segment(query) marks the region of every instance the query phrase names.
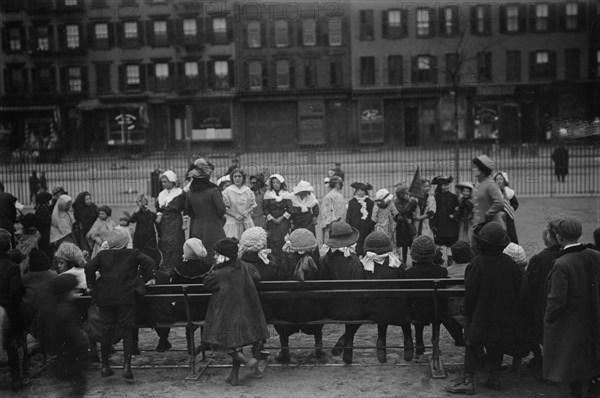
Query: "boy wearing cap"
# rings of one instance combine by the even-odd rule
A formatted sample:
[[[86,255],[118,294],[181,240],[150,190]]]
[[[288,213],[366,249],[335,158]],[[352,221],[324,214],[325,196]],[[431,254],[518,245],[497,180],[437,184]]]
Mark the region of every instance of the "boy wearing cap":
[[[133,339],[132,330],[135,318],[135,302],[136,282],[139,274],[147,284],[154,284],[155,264],[152,259],[138,250],[125,248],[128,242],[128,236],[123,230],[112,230],[107,238],[108,250],[101,250],[85,267],[85,272],[88,288],[98,307],[103,326],[101,343],[102,377],[114,375],[114,371],[110,368],[109,355],[112,339],[117,323],[123,335],[124,363],[123,376],[127,379],[134,379],[131,370],[131,356],[133,352]],[[96,271],[100,272],[100,278],[96,280]]]
[[[4,308],[9,322],[9,328],[1,331],[3,334],[2,338],[3,348],[7,353],[10,372],[12,380],[11,385],[11,390],[16,391],[23,386],[20,370],[19,359],[17,348],[17,341],[22,331],[22,323],[19,308],[22,299],[23,289],[19,265],[10,260],[9,253],[11,246],[12,236],[6,229],[0,228],[0,307]]]
[[[563,383],[569,383],[572,397],[583,397],[583,383],[590,385],[586,397],[600,397],[600,312],[600,252],[587,248],[578,241],[582,233],[582,227],[578,220],[571,218],[559,220],[556,226],[556,236],[561,249],[553,265],[547,284],[549,288],[547,298],[544,322],[543,353],[543,376],[552,381]]]

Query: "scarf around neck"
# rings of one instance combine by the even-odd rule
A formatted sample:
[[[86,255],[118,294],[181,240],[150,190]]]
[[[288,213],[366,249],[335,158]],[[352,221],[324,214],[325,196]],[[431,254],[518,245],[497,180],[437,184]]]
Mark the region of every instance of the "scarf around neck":
[[[264,200],[273,199],[277,202],[281,202],[284,199],[289,199],[289,195],[290,196],[288,192],[284,190],[280,190],[279,193],[274,192],[276,191],[271,190],[267,190],[264,196]]]
[[[389,259],[388,267],[393,268],[399,268],[402,264],[401,260],[400,260],[395,252],[390,252],[383,254],[379,255],[373,252],[367,251],[364,257],[361,261],[363,265],[365,271],[370,271],[368,272],[374,273],[375,267],[375,263],[382,265],[386,259]]]
[[[293,207],[299,207],[302,213],[308,212],[310,208],[311,210],[318,202],[314,194],[312,192],[303,199],[302,199],[296,194],[291,194],[290,199]]]
[[[168,205],[172,200],[183,192],[182,188],[175,187],[170,190],[165,189],[159,193],[157,200],[161,208],[168,206]]]

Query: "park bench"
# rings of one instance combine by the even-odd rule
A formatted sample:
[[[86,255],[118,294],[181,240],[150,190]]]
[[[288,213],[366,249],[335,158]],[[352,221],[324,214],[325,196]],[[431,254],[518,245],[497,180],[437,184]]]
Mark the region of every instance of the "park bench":
[[[275,301],[287,299],[317,299],[325,301],[336,298],[358,299],[404,297],[431,297],[435,305],[435,321],[432,326],[432,355],[429,361],[433,379],[447,377],[440,357],[439,342],[440,324],[437,305],[438,297],[462,297],[464,293],[464,279],[396,279],[394,280],[339,280],[331,281],[327,280],[311,281],[263,281],[258,284],[257,288],[262,302]],[[158,327],[179,328],[187,328],[193,337],[195,329],[204,325],[204,321],[192,321],[190,308],[195,303],[210,300],[211,292],[205,289],[203,285],[156,285],[148,286],[145,298],[149,302],[157,301],[162,302],[184,302],[188,320],[166,324],[144,325],[135,325],[140,328],[154,328]],[[189,373],[186,379],[198,379],[211,362],[206,360],[204,349],[202,351],[202,361],[206,364],[197,372],[194,337],[192,338],[189,357]],[[376,323],[369,319],[351,320],[323,318],[303,324],[371,324]],[[273,325],[283,325],[291,323],[283,320],[273,319],[268,319],[267,323]],[[91,301],[90,296],[81,296],[78,300]]]

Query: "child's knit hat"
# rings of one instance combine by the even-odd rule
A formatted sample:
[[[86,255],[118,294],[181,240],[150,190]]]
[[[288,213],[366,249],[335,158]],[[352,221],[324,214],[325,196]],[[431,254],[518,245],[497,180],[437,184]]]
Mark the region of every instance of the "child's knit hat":
[[[243,233],[240,240],[240,248],[242,252],[257,252],[263,249],[267,246],[267,234],[265,230],[261,227],[254,227],[246,230]]]
[[[307,229],[300,228],[295,230],[289,235],[285,246],[292,252],[311,251],[315,249],[318,245],[317,241],[315,237],[312,232]]]
[[[364,252],[372,252],[379,255],[387,253],[393,251],[391,240],[384,232],[380,231],[373,231],[365,238],[364,245]]]
[[[517,265],[524,266],[527,264],[524,248],[517,244],[510,242],[503,251],[504,254],[506,254],[514,260]]]

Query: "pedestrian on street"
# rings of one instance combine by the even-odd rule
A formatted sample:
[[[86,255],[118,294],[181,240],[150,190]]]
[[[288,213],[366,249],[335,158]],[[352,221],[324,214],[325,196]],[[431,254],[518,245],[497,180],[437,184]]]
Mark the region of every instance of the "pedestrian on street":
[[[87,190],[78,194],[73,204],[75,224],[73,228],[76,242],[80,249],[91,253],[93,249],[93,245],[90,245],[86,237],[87,234],[92,227],[98,217],[98,206],[93,202],[90,194]]]
[[[566,175],[568,175],[569,161],[569,152],[563,144],[561,144],[552,153],[551,157],[554,163],[555,174],[558,182],[564,183]]]
[[[139,250],[153,259],[158,266],[161,262],[161,254],[158,248],[157,240],[156,221],[157,216],[155,212],[151,211],[148,207],[148,200],[145,195],[141,194],[136,200],[137,209],[131,215],[130,222],[135,224],[135,229],[133,235],[133,248]]]
[[[28,180],[29,184],[30,198],[30,203],[35,206],[35,199],[36,195],[40,192],[41,186],[39,178],[36,170],[33,170]]]
[[[257,206],[253,209],[251,214],[253,222],[255,226],[261,227],[266,229],[266,220],[263,209],[263,205],[264,197],[266,190],[265,186],[264,177],[261,173],[256,175],[253,175],[249,177],[250,186],[254,194]]]
[[[571,396],[577,398],[583,396],[583,388],[587,387],[588,391],[586,397],[600,397],[600,252],[585,247],[579,242],[582,232],[581,222],[573,218],[566,218],[559,221],[556,226],[556,237],[561,249],[554,263],[547,282],[548,292],[544,321],[543,374],[546,379],[561,383],[569,383]]]
[[[52,196],[49,192],[41,192],[37,195],[34,215],[35,217],[35,228],[39,231],[41,236],[38,245],[41,250],[45,252],[48,257],[52,259],[53,250],[50,244],[50,233],[52,218],[52,212],[50,208]]]

